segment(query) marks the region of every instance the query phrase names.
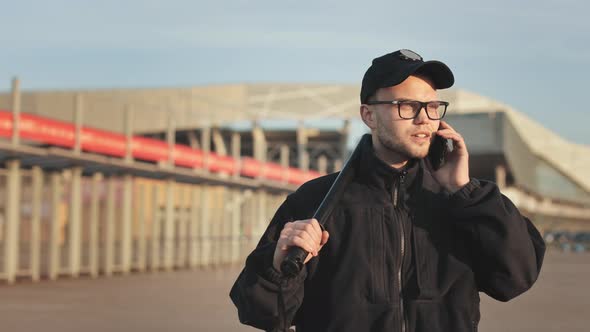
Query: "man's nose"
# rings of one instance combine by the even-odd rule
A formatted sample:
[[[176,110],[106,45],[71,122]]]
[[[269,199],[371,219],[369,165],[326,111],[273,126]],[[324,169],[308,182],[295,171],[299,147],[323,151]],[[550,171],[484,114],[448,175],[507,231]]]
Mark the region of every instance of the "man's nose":
[[[427,122],[431,121],[428,116],[427,113],[426,107],[424,106],[422,106],[418,111],[418,113],[414,119],[414,122],[417,124],[427,123]]]

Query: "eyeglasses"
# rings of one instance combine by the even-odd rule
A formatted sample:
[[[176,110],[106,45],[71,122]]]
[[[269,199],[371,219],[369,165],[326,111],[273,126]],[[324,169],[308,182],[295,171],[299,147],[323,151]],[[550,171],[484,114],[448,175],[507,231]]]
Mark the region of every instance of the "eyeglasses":
[[[415,119],[419,114],[422,108],[424,108],[429,119],[434,120],[439,120],[443,118],[446,112],[449,103],[445,101],[435,101],[423,102],[412,100],[393,100],[389,101],[370,101],[365,104],[368,105],[377,105],[381,104],[388,105],[397,105],[399,117],[403,119]]]

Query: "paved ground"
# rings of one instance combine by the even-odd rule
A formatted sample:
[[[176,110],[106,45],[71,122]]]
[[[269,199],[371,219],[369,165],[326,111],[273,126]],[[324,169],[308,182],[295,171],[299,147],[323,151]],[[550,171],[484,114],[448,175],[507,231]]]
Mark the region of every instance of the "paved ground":
[[[88,279],[66,280],[36,284],[21,283],[14,286],[0,286],[0,322],[3,331],[33,331],[54,332],[82,331],[87,332],[120,331],[130,332],[163,331],[215,331],[224,332],[255,331],[239,325],[236,313],[227,296],[230,287],[237,273],[238,269],[228,269],[221,271],[187,271],[114,277],[110,279]],[[540,280],[530,292],[509,303],[499,303],[484,297],[482,304],[483,316],[480,331],[488,332],[531,331],[557,331],[561,332],[590,331],[590,288],[587,283],[590,279],[590,254],[565,254],[552,252],[548,256]]]

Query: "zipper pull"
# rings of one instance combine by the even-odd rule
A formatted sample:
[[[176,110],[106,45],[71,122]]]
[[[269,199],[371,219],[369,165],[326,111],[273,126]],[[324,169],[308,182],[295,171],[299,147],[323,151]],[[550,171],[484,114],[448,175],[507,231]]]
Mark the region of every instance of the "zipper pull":
[[[395,191],[395,200],[394,207],[397,207],[398,203],[398,201],[401,197],[401,202],[404,203],[405,191],[404,184],[406,183],[404,182],[407,171],[404,170],[400,175]]]

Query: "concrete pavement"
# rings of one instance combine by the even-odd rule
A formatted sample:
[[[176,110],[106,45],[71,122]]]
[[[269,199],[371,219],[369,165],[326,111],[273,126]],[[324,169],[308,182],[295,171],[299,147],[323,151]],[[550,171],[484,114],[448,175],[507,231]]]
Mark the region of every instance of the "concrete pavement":
[[[223,332],[256,331],[239,324],[236,311],[228,298],[229,289],[239,271],[236,267],[216,271],[182,271],[116,276],[112,278],[60,280],[56,282],[43,281],[37,284],[19,283],[14,286],[0,285],[0,319],[3,331],[32,331],[55,332],[83,331],[87,332],[120,331],[130,332],[165,331],[202,331]],[[508,303],[499,303],[482,295],[482,321],[480,331],[488,332],[533,331],[590,331],[590,317],[588,310],[590,303],[590,288],[587,283],[590,276],[590,254],[568,254],[549,252],[540,280],[531,291]]]

